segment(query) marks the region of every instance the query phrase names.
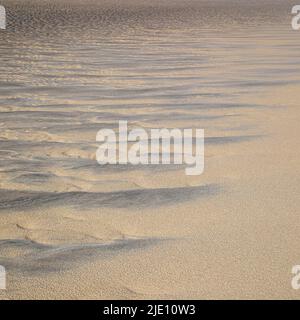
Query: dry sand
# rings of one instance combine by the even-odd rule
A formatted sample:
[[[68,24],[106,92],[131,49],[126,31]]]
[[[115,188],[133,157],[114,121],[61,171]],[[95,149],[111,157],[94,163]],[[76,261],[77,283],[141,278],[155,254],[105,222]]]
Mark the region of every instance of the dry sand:
[[[211,9],[139,9],[125,11],[86,8],[79,14],[77,6],[57,7],[55,18],[38,6],[31,10],[6,2],[11,5],[13,21],[18,21],[20,12],[26,23],[0,34],[1,79],[0,128],[0,262],[7,269],[7,290],[0,292],[0,299],[137,299],[168,298],[215,299],[300,298],[300,293],[291,288],[292,266],[300,263],[299,187],[300,183],[299,161],[300,43],[298,34],[289,29],[288,5],[261,10],[256,5],[251,11],[225,6],[217,18]],[[182,167],[170,166],[99,166],[95,160],[97,130],[104,128],[116,128],[119,120],[128,120],[131,127],[156,128],[204,128],[206,136],[205,153],[205,173],[200,176],[186,176]],[[79,21],[84,21],[79,32],[75,27]],[[37,19],[24,19],[30,13]],[[55,23],[49,27],[52,18]]]

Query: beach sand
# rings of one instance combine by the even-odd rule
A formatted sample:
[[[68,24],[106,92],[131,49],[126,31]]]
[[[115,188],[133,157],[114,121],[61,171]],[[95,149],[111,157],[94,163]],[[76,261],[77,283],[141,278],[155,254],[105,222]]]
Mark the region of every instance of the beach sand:
[[[7,272],[7,290],[0,290],[0,299],[299,299],[300,293],[291,287],[292,267],[300,263],[299,187],[300,183],[299,147],[300,87],[300,34],[290,28],[290,3],[286,1],[267,1],[236,5],[234,1],[220,2],[217,11],[215,2],[199,1],[148,3],[143,1],[95,2],[83,6],[80,1],[56,3],[50,6],[46,0],[35,6],[36,1],[4,1],[10,18],[7,31],[0,33],[0,260]],[[128,120],[129,128],[205,128],[205,170],[201,176],[186,176],[183,166],[167,165],[114,165],[100,166],[96,161],[96,132],[103,128],[118,128],[118,120]]]

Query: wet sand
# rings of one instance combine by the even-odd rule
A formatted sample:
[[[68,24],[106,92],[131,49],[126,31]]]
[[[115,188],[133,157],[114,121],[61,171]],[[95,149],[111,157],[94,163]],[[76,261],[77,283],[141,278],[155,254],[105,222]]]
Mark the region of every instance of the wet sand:
[[[7,269],[7,290],[0,292],[0,299],[150,299],[154,298],[229,299],[299,299],[299,293],[291,288],[292,266],[300,263],[299,187],[300,183],[299,156],[300,47],[299,34],[290,28],[290,10],[292,6],[288,1],[255,1],[249,4],[233,1],[165,1],[148,3],[144,1],[80,1],[46,2],[46,1],[3,1],[9,14],[8,29],[0,35],[0,262]],[[165,166],[99,165],[94,158],[98,145],[95,140],[97,131],[103,128],[118,128],[118,120],[128,120],[130,128],[205,128],[205,172],[199,176],[186,176],[183,166]]]

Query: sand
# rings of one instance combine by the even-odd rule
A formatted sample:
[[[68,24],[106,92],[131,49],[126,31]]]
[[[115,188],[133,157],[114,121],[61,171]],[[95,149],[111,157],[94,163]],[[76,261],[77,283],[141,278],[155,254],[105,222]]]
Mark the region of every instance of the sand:
[[[55,16],[44,10],[47,2],[39,6],[16,5],[13,1],[3,2],[11,11],[11,29],[0,35],[1,78],[0,87],[0,262],[7,269],[7,290],[0,290],[0,299],[257,299],[299,299],[300,293],[291,287],[292,267],[300,262],[299,186],[300,182],[299,157],[300,114],[299,33],[290,30],[290,5],[285,1],[257,3],[250,8],[223,3],[217,17],[212,3],[178,5],[148,6],[143,2],[123,11],[121,6],[79,7],[70,1],[55,5]],[[118,128],[118,120],[128,120],[130,128],[205,128],[205,172],[199,176],[186,176],[182,166],[148,166],[114,165],[100,166],[95,159],[97,130],[104,128]]]

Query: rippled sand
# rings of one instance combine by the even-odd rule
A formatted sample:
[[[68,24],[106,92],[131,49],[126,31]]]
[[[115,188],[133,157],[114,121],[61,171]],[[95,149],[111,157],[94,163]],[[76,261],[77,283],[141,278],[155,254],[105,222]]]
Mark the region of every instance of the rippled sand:
[[[299,167],[300,33],[291,30],[290,1],[205,1],[78,1],[8,1],[2,1],[8,11],[8,30],[0,32],[0,262],[7,270],[7,290],[0,293],[2,299],[114,298],[131,299],[156,298],[300,298],[299,293],[291,288],[291,266],[300,263],[299,187],[300,183]],[[155,128],[205,128],[205,173],[200,176],[185,176],[184,168],[176,166],[99,166],[95,160],[97,131],[102,128],[118,128],[118,120],[128,120],[130,127]]]

